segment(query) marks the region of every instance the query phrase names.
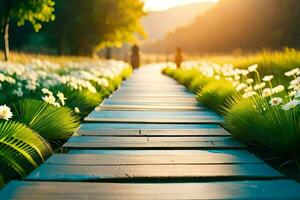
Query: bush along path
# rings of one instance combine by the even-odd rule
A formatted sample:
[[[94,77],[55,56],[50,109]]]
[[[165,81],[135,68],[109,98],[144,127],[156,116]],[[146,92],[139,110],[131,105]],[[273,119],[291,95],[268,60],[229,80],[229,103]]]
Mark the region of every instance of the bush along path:
[[[245,150],[245,146],[233,138],[221,125],[225,121],[222,117],[197,102],[193,95],[173,80],[161,74],[161,65],[151,65],[134,72],[133,76],[123,84],[121,88],[89,115],[85,118],[83,123],[74,136],[72,136],[64,146],[65,154],[54,154],[40,167],[34,171],[23,181],[14,181],[8,184],[0,194],[2,199],[102,199],[205,199],[300,199],[300,186],[297,182],[288,179],[282,174],[266,164],[259,158]]]
[[[222,66],[211,63],[201,62],[189,62],[184,64],[183,69],[177,69],[173,67],[164,68],[163,72],[172,77],[192,91],[196,93],[199,101],[219,113],[225,116],[225,125],[234,136],[254,147],[259,152],[263,152],[263,156],[280,168],[288,172],[295,171],[298,175],[300,171],[300,151],[299,147],[300,139],[300,68],[295,68],[287,71],[279,78],[271,74],[264,76],[260,76],[266,72],[263,67],[261,71],[258,65],[253,65],[246,69],[239,69],[235,68],[231,65],[226,65]]]
[[[65,66],[40,60],[34,60],[28,64],[12,63],[0,63],[0,139],[0,187],[11,180],[19,179],[23,179],[31,172],[41,164],[55,152],[59,152],[62,144],[71,136],[80,125],[80,121],[92,111],[102,100],[113,92],[121,84],[122,80],[128,77],[131,73],[131,67],[126,63],[114,61],[104,62],[100,62],[96,61],[87,63],[70,63]]]

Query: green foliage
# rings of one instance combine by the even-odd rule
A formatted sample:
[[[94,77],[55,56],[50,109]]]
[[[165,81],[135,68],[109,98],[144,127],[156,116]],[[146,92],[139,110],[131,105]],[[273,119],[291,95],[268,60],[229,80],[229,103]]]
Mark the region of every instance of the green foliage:
[[[124,42],[136,42],[136,33],[143,35],[143,30],[140,24],[140,18],[144,16],[145,14],[143,10],[143,3],[139,0],[84,0],[86,1],[78,0],[56,0],[57,7],[57,11],[56,13],[57,19],[51,28],[50,32],[45,34],[50,34],[55,37],[56,44],[58,44],[59,52],[61,53],[82,54],[86,54],[88,55],[92,53],[96,50],[108,47],[120,46]]]
[[[198,92],[197,91],[197,96],[198,100],[214,110],[220,113],[224,113],[224,108],[226,105],[226,103],[231,97],[235,92],[235,89],[230,82],[224,80],[220,80],[216,81],[212,81],[206,85],[203,86],[203,89]]]
[[[0,179],[2,176],[4,183],[12,179],[18,179],[23,178],[30,172],[41,164],[45,159],[49,157],[52,151],[49,145],[41,136],[24,125],[16,122],[5,122],[1,121],[0,124]]]
[[[282,110],[280,106],[271,106],[266,99],[260,98],[260,97],[244,99],[238,96],[236,96],[229,101],[228,108],[225,116],[226,126],[233,135],[248,143],[267,148],[278,154],[298,161],[300,157],[300,151],[299,147],[300,139],[300,111],[299,107],[289,111]]]
[[[189,90],[195,93],[198,92],[202,91],[205,86],[211,82],[215,80],[214,79],[200,75],[196,76],[191,80],[189,87]]]
[[[65,94],[66,98],[67,96],[66,106],[72,109],[73,110],[77,107],[79,108],[80,112],[79,114],[81,118],[82,118],[88,115],[94,108],[100,104],[103,99],[101,93],[91,93],[91,92],[87,90],[83,90],[79,91],[80,90],[74,90],[68,87],[65,87],[65,89],[61,91]]]
[[[79,126],[79,119],[73,111],[68,108],[64,107],[56,107],[49,104],[45,102],[37,100],[26,99],[20,101],[13,106],[13,112],[16,120],[26,125],[38,133],[43,137],[48,140],[64,140],[69,138]]]
[[[50,20],[54,20],[54,17],[55,18],[53,14],[54,10],[54,1],[52,0],[29,0],[25,1],[19,0],[12,0],[8,1],[1,1],[0,6],[0,17],[2,24],[6,17],[8,17],[17,21],[18,26],[20,26],[24,25],[26,21],[30,22],[33,26],[36,31],[37,31],[42,27],[41,22],[49,22]]]

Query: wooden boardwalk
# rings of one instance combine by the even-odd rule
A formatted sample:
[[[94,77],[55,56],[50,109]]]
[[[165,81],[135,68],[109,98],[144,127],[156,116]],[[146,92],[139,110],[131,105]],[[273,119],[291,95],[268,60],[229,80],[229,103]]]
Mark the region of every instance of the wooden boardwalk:
[[[245,150],[245,146],[231,137],[229,133],[220,126],[224,119],[198,103],[192,94],[188,93],[184,87],[179,85],[173,80],[160,74],[160,66],[156,65],[142,68],[134,73],[132,77],[113,95],[87,117],[75,136],[71,138],[64,146],[66,153],[54,155],[39,168],[29,175],[25,181],[12,181],[0,194],[0,199],[41,200],[39,199],[63,200],[67,199],[74,200],[108,199],[141,200],[159,199],[164,200],[174,199],[179,200],[204,199],[300,199],[300,185],[292,180],[288,180],[285,176],[266,164],[262,160]]]

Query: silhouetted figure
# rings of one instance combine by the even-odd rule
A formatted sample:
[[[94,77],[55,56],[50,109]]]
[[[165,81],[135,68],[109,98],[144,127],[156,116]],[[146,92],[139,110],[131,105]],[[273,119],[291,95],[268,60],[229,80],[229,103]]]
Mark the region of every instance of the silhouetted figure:
[[[175,57],[175,62],[178,69],[180,68],[183,61],[183,58],[181,48],[177,47]]]
[[[140,67],[140,60],[139,47],[136,45],[134,45],[131,50],[132,54],[131,55],[131,64],[134,69],[136,69]]]

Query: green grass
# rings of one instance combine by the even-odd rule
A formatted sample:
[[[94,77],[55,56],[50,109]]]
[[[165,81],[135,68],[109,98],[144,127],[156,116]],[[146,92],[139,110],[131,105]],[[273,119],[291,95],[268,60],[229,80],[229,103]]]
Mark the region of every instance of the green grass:
[[[220,80],[218,81],[213,81],[204,86],[203,87],[201,91],[200,89],[197,93],[197,97],[199,101],[205,104],[205,105],[219,113],[224,113],[224,109],[228,100],[230,99],[235,92],[235,88],[233,87],[231,83],[224,80]]]
[[[258,64],[261,75],[268,75],[272,74],[277,77],[276,81],[281,82],[281,83],[286,80],[286,78],[283,73],[292,69],[300,66],[300,52],[293,49],[287,49],[284,51],[264,51],[252,54],[244,55],[225,55],[207,56],[199,57],[199,59],[219,64],[231,64],[238,68],[242,68],[245,69],[254,64]]]
[[[184,85],[191,91],[197,94],[198,100],[225,117],[225,124],[228,130],[236,137],[250,145],[264,149],[264,152],[272,156],[283,159],[288,162],[295,161],[298,165],[300,170],[300,146],[300,97],[292,96],[287,95],[292,91],[296,92],[297,86],[293,86],[294,89],[290,88],[292,80],[296,81],[300,77],[300,73],[287,77],[285,72],[300,66],[300,52],[288,49],[283,52],[269,52],[265,51],[257,54],[237,56],[209,56],[203,57],[209,61],[205,63],[195,62],[193,68],[183,66],[181,70],[169,67],[164,69],[163,73],[175,79],[180,83]],[[232,65],[238,68],[233,69],[224,67],[220,69],[210,62]],[[293,100],[295,102],[299,101],[298,105],[285,110],[282,107]],[[282,102],[277,105],[269,103],[276,98],[281,98]],[[261,79],[266,75],[274,75],[274,79],[269,81]],[[205,75],[207,65],[214,73],[210,76]],[[263,89],[274,91],[270,96],[266,97]],[[248,67],[258,63],[257,70],[250,68],[248,73]],[[237,86],[245,85],[246,86],[237,93]],[[264,82],[265,84],[262,89],[254,87]],[[226,74],[222,69],[230,69],[230,73]],[[247,69],[247,73],[241,71],[236,69]],[[284,85],[286,89],[282,90],[279,85]],[[280,90],[275,93],[274,88]],[[298,91],[300,88],[300,83],[298,83]]]
[[[225,123],[227,127],[233,135],[248,143],[256,145],[270,150],[276,154],[296,161],[300,161],[300,123],[300,107],[289,111],[282,110],[280,106],[271,106],[266,99],[260,98],[252,98],[244,99],[238,96],[236,96],[228,102],[228,108],[225,117]]]

